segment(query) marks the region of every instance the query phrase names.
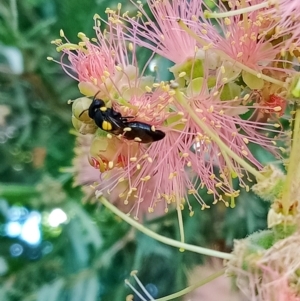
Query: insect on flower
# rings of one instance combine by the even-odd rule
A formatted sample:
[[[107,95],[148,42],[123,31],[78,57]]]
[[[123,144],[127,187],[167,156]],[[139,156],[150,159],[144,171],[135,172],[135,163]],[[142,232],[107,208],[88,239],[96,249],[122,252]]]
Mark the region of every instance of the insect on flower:
[[[111,108],[106,107],[104,101],[95,97],[98,95],[96,93],[91,104],[87,110],[90,118],[93,119],[98,127],[107,132],[111,133],[115,135],[121,135],[128,140],[133,140],[137,142],[144,143],[149,143],[161,140],[165,137],[165,133],[159,130],[157,130],[152,126],[146,123],[135,121],[130,122],[128,119],[133,117],[124,117],[118,112]]]

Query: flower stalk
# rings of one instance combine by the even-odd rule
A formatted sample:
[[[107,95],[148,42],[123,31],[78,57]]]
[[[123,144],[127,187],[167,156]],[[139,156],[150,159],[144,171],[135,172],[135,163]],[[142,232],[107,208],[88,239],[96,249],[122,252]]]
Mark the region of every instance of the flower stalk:
[[[228,260],[233,256],[227,253],[213,250],[181,242],[165,237],[154,232],[144,226],[140,223],[134,220],[129,216],[121,211],[107,200],[107,199],[102,196],[101,192],[97,191],[96,195],[100,202],[107,208],[123,220],[138,230],[150,237],[165,244],[182,249],[194,252],[200,254],[224,259]]]
[[[230,157],[233,159],[259,180],[263,180],[264,176],[260,172],[254,168],[244,160],[238,156],[220,139],[218,135],[203,122],[197,115],[192,108],[191,108],[181,92],[177,89],[175,89],[176,93],[176,98],[179,103],[184,107],[191,117],[202,129],[219,147],[225,160],[226,160],[227,166],[234,173],[234,168],[229,158]]]
[[[215,273],[214,273],[207,277],[201,280],[190,286],[189,286],[182,290],[178,292],[159,299],[155,299],[155,301],[163,301],[174,300],[174,299],[182,296],[187,294],[204,285],[210,282],[223,275],[224,275],[225,271],[225,269],[221,269],[221,270]]]
[[[295,118],[293,132],[293,138],[291,151],[289,161],[287,172],[286,180],[283,188],[282,197],[281,201],[284,215],[288,215],[290,206],[293,204],[293,195],[295,184],[300,182],[300,164],[299,166],[300,158],[300,107],[297,103],[296,105]]]

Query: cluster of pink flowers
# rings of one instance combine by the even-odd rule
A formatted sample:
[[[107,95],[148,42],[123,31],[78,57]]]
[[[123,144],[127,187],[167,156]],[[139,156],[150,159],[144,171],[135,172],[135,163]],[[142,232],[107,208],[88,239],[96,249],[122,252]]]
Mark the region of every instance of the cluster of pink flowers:
[[[120,4],[116,10],[107,9],[107,22],[95,15],[95,38],[90,39],[80,32],[78,44],[71,44],[61,32],[63,40],[53,41],[62,53],[61,64],[64,70],[79,83],[79,91],[86,96],[73,102],[73,124],[81,134],[93,134],[88,156],[90,163],[99,172],[94,181],[98,190],[122,203],[137,218],[147,211],[152,212],[158,207],[166,211],[171,203],[180,209],[187,205],[192,215],[193,209],[188,200],[188,195],[193,195],[203,208],[210,207],[203,201],[203,191],[212,196],[213,203],[221,201],[228,205],[226,199],[238,196],[239,192],[233,182],[237,178],[240,187],[248,189],[247,183],[262,166],[248,148],[249,143],[258,144],[280,159],[281,153],[280,142],[287,137],[281,131],[279,117],[283,116],[286,107],[290,80],[297,72],[291,67],[299,51],[299,31],[292,16],[300,7],[297,1],[272,1],[267,5],[258,0],[221,3],[211,11],[206,1],[198,0],[147,0],[154,19],[144,10],[142,4],[135,4],[138,10],[137,16],[131,16],[129,12],[122,12]],[[129,140],[98,128],[87,112],[95,94],[110,108],[133,121],[146,123],[152,128],[165,132],[165,138],[148,144],[140,143],[139,139]],[[156,61],[156,54],[174,63],[170,69],[173,81],[157,81],[150,69]],[[139,48],[148,48],[153,54],[143,67],[139,69]],[[100,22],[104,23],[105,30],[101,31]],[[295,33],[290,33],[289,28],[298,29]],[[159,75],[160,65],[154,67]],[[242,12],[235,14],[236,9]],[[271,118],[273,123],[267,123]]]
[[[227,272],[230,276],[234,275],[237,279],[237,285],[242,292],[252,301],[269,301],[273,300],[280,301],[299,301],[299,272],[300,262],[297,255],[300,236],[298,231],[292,235],[276,242],[267,250],[262,247],[257,245],[253,240],[246,239],[238,241],[235,241],[234,256],[227,265],[228,268]]]

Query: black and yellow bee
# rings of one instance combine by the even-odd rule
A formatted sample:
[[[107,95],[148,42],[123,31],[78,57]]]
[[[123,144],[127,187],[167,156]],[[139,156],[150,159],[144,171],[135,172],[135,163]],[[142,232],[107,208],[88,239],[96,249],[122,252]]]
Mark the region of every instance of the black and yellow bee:
[[[141,122],[137,121],[128,121],[129,117],[124,117],[118,112],[111,108],[106,107],[104,101],[95,97],[98,95],[96,94],[88,110],[89,117],[94,120],[97,126],[103,130],[109,133],[116,135],[122,135],[125,139],[129,140],[133,140],[142,143],[149,143],[161,140],[165,137],[165,133],[159,130],[157,130],[152,126],[146,123]]]

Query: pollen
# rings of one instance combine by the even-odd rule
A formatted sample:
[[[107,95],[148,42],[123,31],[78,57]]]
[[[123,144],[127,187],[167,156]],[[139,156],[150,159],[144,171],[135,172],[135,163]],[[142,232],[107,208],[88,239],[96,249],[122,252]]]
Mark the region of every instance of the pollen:
[[[244,94],[243,100],[246,101],[249,99],[250,95],[251,94],[246,94],[245,96]]]
[[[224,20],[225,25],[230,25],[231,23],[231,21],[227,16]]]
[[[109,76],[110,78],[110,73],[108,71],[104,71],[103,74],[104,76],[108,78]]]
[[[94,20],[101,19],[99,14],[94,14],[93,18]]]
[[[119,184],[120,183],[126,180],[124,179],[126,178],[122,177],[118,179]]]
[[[154,212],[154,208],[150,207],[148,207],[148,211],[149,213],[153,213]]]
[[[281,56],[284,57],[286,55],[286,51],[283,47],[280,52]]]
[[[141,181],[145,182],[150,180],[151,178],[151,176],[149,175],[147,176],[146,176],[142,178],[141,177]]]
[[[209,109],[206,110],[210,113],[212,113],[214,111],[214,107],[212,106],[211,105]]]
[[[109,161],[108,165],[109,169],[112,169],[114,166],[114,162],[113,161]]]
[[[171,180],[175,177],[177,176],[177,172],[173,172],[169,174],[169,178],[167,179]]]

